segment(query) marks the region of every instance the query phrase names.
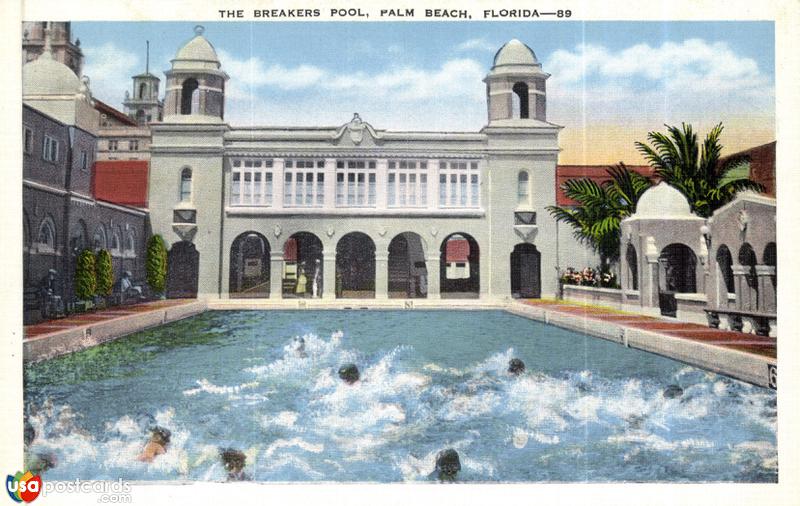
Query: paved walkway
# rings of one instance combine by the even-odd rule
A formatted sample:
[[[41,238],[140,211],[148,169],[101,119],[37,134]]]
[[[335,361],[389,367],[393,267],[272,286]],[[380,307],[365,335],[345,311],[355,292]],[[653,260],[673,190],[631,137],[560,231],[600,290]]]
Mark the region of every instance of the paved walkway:
[[[594,306],[586,306],[565,302],[527,299],[522,302],[528,305],[544,308],[548,310],[577,316],[591,320],[617,323],[621,326],[653,331],[670,336],[741,351],[777,359],[777,339],[738,332],[715,329],[696,324],[673,321],[630,313]]]
[[[50,320],[24,327],[24,339],[36,339],[50,334],[77,327],[104,322],[118,318],[159,309],[185,304],[191,300],[187,299],[168,299],[141,303],[125,306],[118,306],[106,309],[71,315],[65,318]]]

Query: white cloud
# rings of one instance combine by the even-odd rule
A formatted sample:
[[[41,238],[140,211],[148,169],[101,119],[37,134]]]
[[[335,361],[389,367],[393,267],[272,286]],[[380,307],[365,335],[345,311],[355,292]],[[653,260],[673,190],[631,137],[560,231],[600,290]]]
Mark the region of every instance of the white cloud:
[[[469,51],[473,50],[484,51],[492,51],[500,49],[484,38],[474,38],[465,41],[456,46],[456,51]]]
[[[680,43],[666,42],[656,48],[646,44],[639,44],[614,52],[600,45],[579,45],[573,50],[556,50],[549,58],[545,68],[553,75],[553,82],[565,86],[580,84],[585,79],[590,83],[601,81],[631,82],[656,81],[666,90],[697,93],[716,94],[732,91],[763,90],[770,82],[762,73],[753,59],[739,56],[724,42],[710,43],[701,39],[689,39]]]
[[[412,66],[390,67],[374,73],[363,72],[343,73],[325,69],[312,65],[285,66],[279,63],[268,64],[258,56],[241,59],[224,50],[219,50],[219,55],[223,67],[231,77],[227,94],[229,99],[253,101],[261,94],[268,94],[271,87],[286,91],[302,91],[317,88],[328,91],[330,102],[342,97],[380,98],[389,97],[404,101],[411,101],[442,97],[463,97],[478,98],[483,96],[483,85],[481,80],[486,72],[482,65],[471,59],[454,59],[446,61],[437,69],[424,69]]]
[[[120,109],[124,96],[125,90],[130,90],[132,85],[131,77],[135,74],[143,72],[145,68],[141,64],[138,55],[121,49],[111,41],[100,46],[86,46],[82,47],[85,57],[85,63],[82,74],[89,76],[91,80],[90,85],[93,95],[103,101]]]

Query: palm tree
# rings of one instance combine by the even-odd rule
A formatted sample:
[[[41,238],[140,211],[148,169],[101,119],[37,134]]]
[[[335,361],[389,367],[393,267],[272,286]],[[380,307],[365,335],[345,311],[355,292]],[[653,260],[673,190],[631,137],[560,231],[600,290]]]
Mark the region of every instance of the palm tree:
[[[647,137],[650,145],[636,141],[636,147],[654,169],[657,176],[680,191],[687,198],[694,213],[702,217],[709,217],[717,209],[732,200],[739,191],[746,190],[765,191],[762,185],[747,178],[731,178],[729,173],[750,159],[745,155],[729,157],[723,161],[719,157],[722,149],[720,138],[723,128],[722,123],[717,124],[707,135],[701,149],[698,143],[698,139],[691,126],[684,123],[681,128],[667,125],[668,134],[657,132],[649,132]]]
[[[652,181],[647,177],[630,170],[621,161],[618,165],[608,167],[606,171],[610,179],[600,184],[588,178],[568,180],[562,185],[562,189],[569,198],[577,202],[578,206],[548,206],[547,210],[558,221],[565,222],[572,226],[574,237],[583,244],[590,246],[600,257],[602,271],[607,271],[610,263],[618,261],[620,246],[620,222],[635,212],[636,204],[643,193],[652,186]]]

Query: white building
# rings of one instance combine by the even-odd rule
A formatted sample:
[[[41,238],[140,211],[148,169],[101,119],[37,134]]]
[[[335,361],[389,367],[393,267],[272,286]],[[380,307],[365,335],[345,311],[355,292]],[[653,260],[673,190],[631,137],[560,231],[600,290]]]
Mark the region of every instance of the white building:
[[[195,37],[177,52],[167,76],[163,121],[152,124],[149,206],[153,232],[162,235],[170,248],[168,294],[174,296],[198,294],[207,297],[338,297],[413,298],[554,296],[558,288],[556,267],[560,258],[586,257],[586,249],[576,244],[568,231],[559,229],[544,207],[554,204],[559,126],[546,121],[546,81],[548,77],[531,49],[516,39],[500,48],[486,77],[488,122],[479,132],[392,131],[375,128],[356,114],[343,125],[323,127],[272,126],[240,128],[225,123],[225,86],[228,79],[211,44],[198,26]]]

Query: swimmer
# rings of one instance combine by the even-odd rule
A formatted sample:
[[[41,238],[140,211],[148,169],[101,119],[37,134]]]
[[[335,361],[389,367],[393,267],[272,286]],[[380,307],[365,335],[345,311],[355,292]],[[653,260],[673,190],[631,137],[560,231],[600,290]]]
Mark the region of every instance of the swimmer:
[[[244,469],[246,462],[246,457],[244,453],[238,450],[230,448],[220,450],[220,457],[227,473],[227,477],[228,481],[240,481],[249,480],[249,477],[244,473]]]
[[[156,456],[166,453],[166,448],[170,441],[171,433],[168,429],[157,426],[151,429],[151,436],[144,448],[142,452],[138,457],[138,461],[148,462],[152,462]]]
[[[305,342],[304,338],[299,336],[295,336],[293,340],[294,349],[295,353],[298,357],[303,358],[307,357],[305,350]]]

